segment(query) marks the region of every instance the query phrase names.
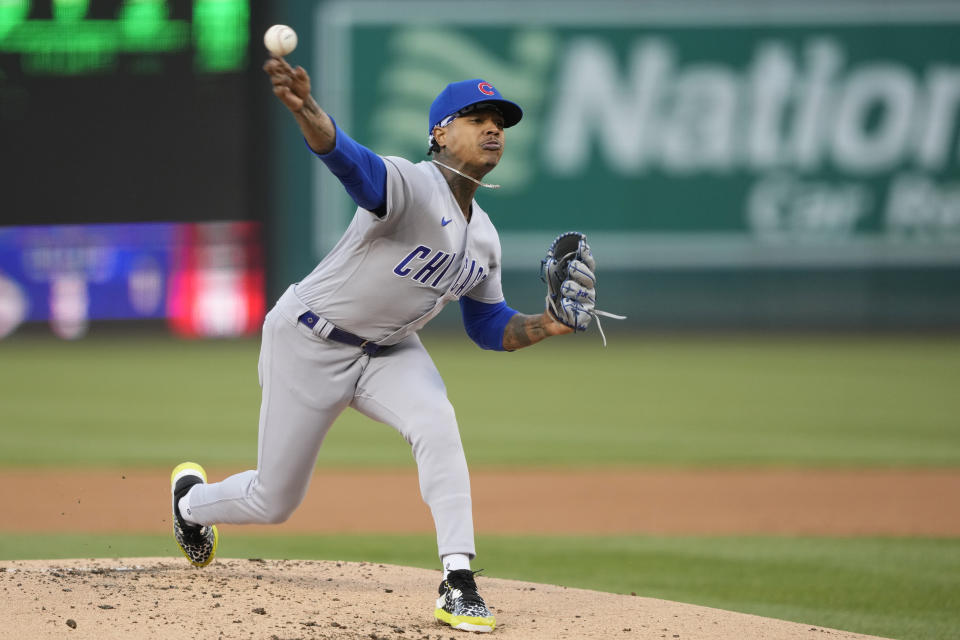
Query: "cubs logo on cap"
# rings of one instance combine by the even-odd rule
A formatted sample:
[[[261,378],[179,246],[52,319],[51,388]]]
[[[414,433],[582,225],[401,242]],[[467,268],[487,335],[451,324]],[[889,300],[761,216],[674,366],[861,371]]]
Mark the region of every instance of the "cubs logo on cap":
[[[478,103],[489,103],[500,111],[504,118],[504,127],[511,127],[519,122],[523,114],[522,109],[515,103],[505,99],[492,84],[482,79],[477,78],[448,84],[432,103],[429,114],[428,133],[432,133],[434,127],[446,118],[455,114],[465,108]]]

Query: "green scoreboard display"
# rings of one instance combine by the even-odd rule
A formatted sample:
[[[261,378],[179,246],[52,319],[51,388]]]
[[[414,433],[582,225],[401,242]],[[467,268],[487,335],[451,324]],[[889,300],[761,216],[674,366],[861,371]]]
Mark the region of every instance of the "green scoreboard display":
[[[0,195],[0,225],[100,222],[231,220],[252,218],[250,188],[252,147],[258,142],[253,132],[249,80],[251,13],[250,2],[219,0],[58,0],[36,1],[0,0],[0,151],[3,189]]]

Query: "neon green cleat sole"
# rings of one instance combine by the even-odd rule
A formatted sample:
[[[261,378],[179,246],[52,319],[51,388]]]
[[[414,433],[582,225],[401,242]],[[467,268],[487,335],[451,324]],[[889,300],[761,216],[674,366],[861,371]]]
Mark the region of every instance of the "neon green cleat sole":
[[[192,525],[184,521],[179,512],[178,503],[193,485],[206,482],[207,477],[204,469],[198,463],[186,462],[175,467],[171,474],[171,484],[173,523],[173,533],[180,550],[193,566],[204,567],[210,564],[214,558],[219,544],[219,533],[216,526]]]

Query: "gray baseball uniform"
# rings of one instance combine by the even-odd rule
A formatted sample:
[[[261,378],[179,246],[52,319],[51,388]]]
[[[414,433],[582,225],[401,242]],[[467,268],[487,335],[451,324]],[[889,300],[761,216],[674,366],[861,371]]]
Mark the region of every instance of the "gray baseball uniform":
[[[430,162],[415,164],[401,158],[387,157],[386,214],[381,218],[359,207],[342,239],[305,280],[288,288],[265,319],[259,365],[262,395],[257,469],[234,475],[221,482],[196,485],[181,504],[184,518],[199,524],[232,523],[274,523],[286,520],[304,498],[322,441],[337,416],[349,406],[398,430],[411,446],[418,468],[421,493],[435,520],[440,557],[455,552],[475,556],[469,478],[454,411],[447,398],[444,383],[416,333],[449,302],[466,295],[483,303],[502,302],[499,237],[487,215],[474,200],[468,224],[440,171]],[[335,327],[390,348],[371,358],[354,346],[326,339]],[[301,320],[308,310],[320,318],[311,326]]]

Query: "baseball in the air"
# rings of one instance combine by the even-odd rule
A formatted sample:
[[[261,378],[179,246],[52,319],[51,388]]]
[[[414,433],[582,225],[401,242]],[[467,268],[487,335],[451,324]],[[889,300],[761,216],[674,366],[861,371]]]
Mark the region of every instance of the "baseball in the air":
[[[298,38],[296,33],[290,26],[279,24],[271,26],[265,33],[264,38],[264,43],[267,49],[273,54],[278,57],[287,55],[296,49],[298,42]]]

